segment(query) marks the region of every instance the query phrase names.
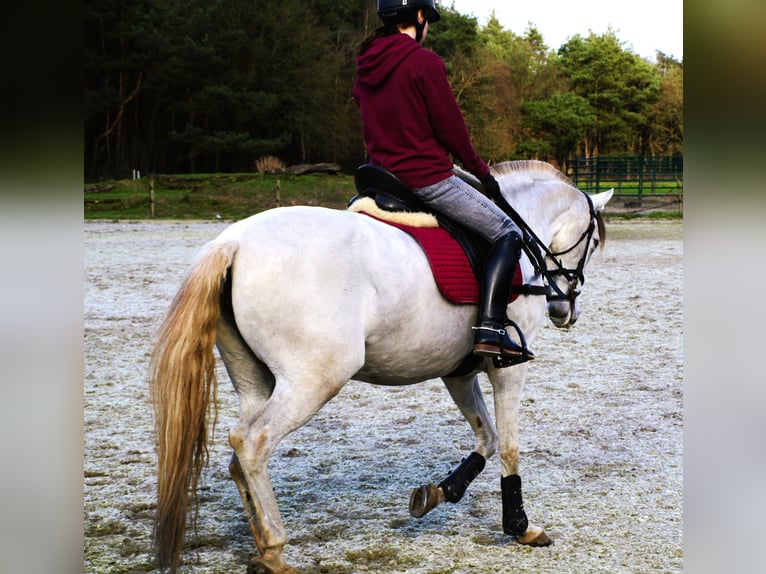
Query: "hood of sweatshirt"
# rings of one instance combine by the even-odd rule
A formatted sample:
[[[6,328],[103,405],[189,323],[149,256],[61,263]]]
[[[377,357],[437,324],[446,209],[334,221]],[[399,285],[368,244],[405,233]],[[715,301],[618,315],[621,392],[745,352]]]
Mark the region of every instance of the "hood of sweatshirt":
[[[420,44],[408,35],[400,33],[380,38],[374,41],[370,47],[357,61],[357,80],[361,86],[373,89],[383,84],[400,63],[411,54],[421,48]]]

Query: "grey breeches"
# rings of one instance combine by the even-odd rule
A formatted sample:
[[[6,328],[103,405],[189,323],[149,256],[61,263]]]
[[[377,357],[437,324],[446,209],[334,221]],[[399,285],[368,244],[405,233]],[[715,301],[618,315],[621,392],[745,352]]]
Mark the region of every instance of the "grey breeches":
[[[514,222],[497,206],[490,199],[456,176],[452,176],[435,184],[412,190],[417,197],[438,211],[475,231],[482,236],[492,242],[514,230],[520,235],[520,231]]]

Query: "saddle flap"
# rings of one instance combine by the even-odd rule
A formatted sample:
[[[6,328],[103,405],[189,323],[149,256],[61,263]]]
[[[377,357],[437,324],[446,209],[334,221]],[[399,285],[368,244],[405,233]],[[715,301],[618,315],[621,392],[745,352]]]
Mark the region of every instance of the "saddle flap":
[[[385,191],[379,191],[374,195],[374,200],[378,208],[384,211],[391,212],[412,212],[414,211],[411,205],[395,196]]]

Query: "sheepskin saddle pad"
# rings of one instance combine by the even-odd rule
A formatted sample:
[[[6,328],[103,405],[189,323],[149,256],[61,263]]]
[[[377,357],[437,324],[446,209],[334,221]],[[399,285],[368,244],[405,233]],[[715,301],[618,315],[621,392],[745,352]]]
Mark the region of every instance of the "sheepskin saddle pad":
[[[480,291],[479,280],[486,255],[486,249],[474,248],[466,250],[465,238],[460,242],[456,237],[461,231],[446,229],[433,214],[420,212],[388,211],[381,209],[372,197],[358,197],[347,207],[351,211],[366,215],[404,231],[416,240],[426,255],[439,290],[445,299],[455,304],[478,304]],[[514,276],[513,285],[520,286],[523,282],[520,266],[517,265]],[[508,301],[513,301],[519,294],[514,292]]]

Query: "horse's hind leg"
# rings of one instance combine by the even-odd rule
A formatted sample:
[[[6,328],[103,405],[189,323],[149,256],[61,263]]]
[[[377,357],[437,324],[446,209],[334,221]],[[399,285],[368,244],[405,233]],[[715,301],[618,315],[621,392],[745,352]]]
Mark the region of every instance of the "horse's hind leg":
[[[243,496],[251,495],[247,502],[253,510],[251,524],[259,554],[251,559],[248,572],[262,574],[294,574],[299,572],[284,561],[281,556],[287,537],[277,504],[268,470],[268,462],[275,449],[284,437],[304,424],[331,398],[340,390],[345,382],[335,382],[315,380],[302,384],[296,380],[278,376],[273,393],[259,413],[251,419],[242,421],[229,431],[229,441],[234,449],[239,466],[234,468],[246,485]]]
[[[476,376],[465,377],[444,379],[444,383],[453,399],[472,429],[476,439],[474,451],[467,457],[463,459],[458,467],[438,485],[430,484],[414,489],[410,498],[410,512],[413,517],[420,518],[443,501],[455,503],[459,501],[470,483],[484,467],[485,461],[495,453],[497,446],[497,434],[488,411]]]
[[[273,390],[275,383],[274,375],[252,352],[242,338],[236,326],[229,306],[224,303],[217,327],[217,346],[227,371],[240,399],[240,421],[246,421],[254,418],[260,413]],[[261,549],[263,545],[255,518],[255,509],[250,491],[237,455],[233,451],[229,465],[229,472],[240,494],[251,531],[255,541],[256,548]]]
[[[247,482],[245,476],[235,452],[233,451],[229,465],[229,472],[241,496],[250,528],[254,539],[256,548],[259,552],[263,545],[263,541],[260,535],[255,517],[255,508],[252,501],[252,497],[248,489]]]

